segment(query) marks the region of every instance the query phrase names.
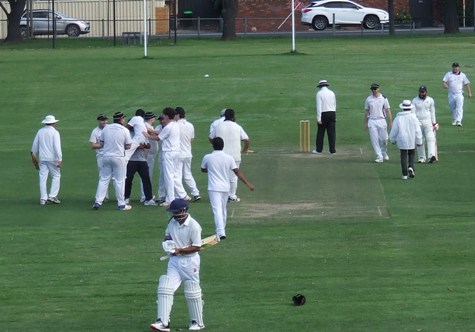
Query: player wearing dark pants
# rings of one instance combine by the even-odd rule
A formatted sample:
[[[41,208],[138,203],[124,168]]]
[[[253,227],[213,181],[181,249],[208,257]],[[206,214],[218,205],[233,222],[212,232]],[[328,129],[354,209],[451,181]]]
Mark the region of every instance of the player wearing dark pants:
[[[409,175],[410,177],[414,177],[414,169],[415,149],[401,149],[400,152],[400,159],[401,163],[402,175],[403,177],[407,177]],[[410,172],[407,171],[410,170]]]
[[[320,80],[317,86],[320,89],[316,95],[316,104],[317,126],[316,145],[316,149],[311,152],[317,154],[322,154],[325,132],[327,132],[329,147],[329,151],[332,155],[336,153],[335,145],[336,141],[336,98],[334,92],[328,88],[329,84],[326,80]]]
[[[323,150],[325,132],[327,132],[330,153],[336,153],[335,142],[336,144],[336,112],[322,112],[321,117],[321,123],[317,123],[316,147],[316,151],[321,153]]]
[[[142,180],[143,190],[145,197],[144,205],[149,206],[157,206],[153,198],[152,189],[148,165],[147,163],[146,152],[144,148],[139,147],[134,153],[131,157],[127,164],[126,178],[125,183],[125,198],[127,202],[130,198],[133,180],[135,173],[138,173]]]

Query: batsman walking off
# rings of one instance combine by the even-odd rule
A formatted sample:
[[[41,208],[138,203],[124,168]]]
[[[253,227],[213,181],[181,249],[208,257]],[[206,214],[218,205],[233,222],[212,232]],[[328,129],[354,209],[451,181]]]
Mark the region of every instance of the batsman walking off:
[[[385,160],[388,161],[389,157],[387,151],[388,134],[387,129],[392,127],[392,114],[388,99],[381,93],[379,84],[373,83],[370,88],[372,93],[366,98],[365,105],[365,120],[364,118],[365,127],[369,132],[371,142],[376,156],[375,163],[381,163]]]
[[[202,229],[198,222],[189,215],[188,210],[188,202],[183,199],[174,199],[167,210],[174,215],[166,228],[163,246],[170,248],[170,241],[174,241],[171,246],[175,249],[167,252],[171,255],[169,261],[166,275],[160,276],[157,291],[157,318],[156,322],[150,325],[151,329],[159,331],[170,331],[170,315],[173,304],[174,293],[178,289],[182,282],[184,283],[184,294],[189,309],[190,323],[189,330],[201,330],[205,328],[203,320],[203,309],[202,292],[200,286],[200,257],[199,253],[202,243],[201,237]]]

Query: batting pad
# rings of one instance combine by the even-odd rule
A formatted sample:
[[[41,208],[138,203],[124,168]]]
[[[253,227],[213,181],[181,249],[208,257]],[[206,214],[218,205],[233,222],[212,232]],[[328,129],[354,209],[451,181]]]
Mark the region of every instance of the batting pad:
[[[173,303],[173,299],[174,291],[170,284],[170,280],[167,275],[163,275],[159,277],[159,282],[157,290],[157,319],[159,319],[166,325],[168,325],[170,318],[170,314]]]
[[[191,321],[195,321],[199,326],[204,325],[203,320],[203,309],[202,294],[200,286],[197,282],[189,280],[184,282],[184,293],[188,306],[190,318]]]

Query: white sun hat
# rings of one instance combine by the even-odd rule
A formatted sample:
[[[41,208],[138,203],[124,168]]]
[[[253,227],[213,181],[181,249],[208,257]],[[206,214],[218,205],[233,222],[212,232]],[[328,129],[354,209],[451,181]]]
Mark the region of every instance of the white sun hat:
[[[57,120],[56,121],[55,116],[51,115],[47,115],[43,121],[42,119],[42,123],[45,124],[52,124],[57,122],[60,120]]]
[[[414,104],[413,106],[410,100],[403,100],[403,101],[400,105],[399,103],[399,108],[403,110],[411,110],[415,109],[415,108]]]

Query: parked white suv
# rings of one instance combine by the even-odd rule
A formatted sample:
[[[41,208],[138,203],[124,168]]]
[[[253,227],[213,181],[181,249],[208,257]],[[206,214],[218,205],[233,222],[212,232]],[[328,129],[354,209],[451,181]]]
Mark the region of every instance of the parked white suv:
[[[374,8],[364,7],[354,2],[347,0],[315,0],[301,10],[302,15],[301,22],[304,25],[308,25],[312,26],[314,30],[323,30],[328,26],[333,24],[333,15],[336,25],[359,25],[363,24],[366,29],[374,29],[380,27],[380,23],[387,23],[389,20],[389,15],[386,11]]]
[[[30,26],[33,35],[44,35],[53,34],[53,20],[55,17],[56,27],[56,34],[66,34],[70,37],[77,37],[82,34],[86,34],[90,32],[90,22],[83,20],[69,17],[60,12],[46,9],[37,9],[39,10],[26,11],[21,15],[20,26],[22,32],[22,36],[26,37],[28,34],[28,26]]]

